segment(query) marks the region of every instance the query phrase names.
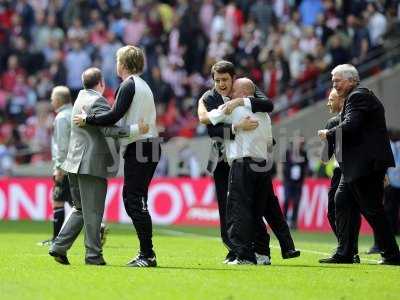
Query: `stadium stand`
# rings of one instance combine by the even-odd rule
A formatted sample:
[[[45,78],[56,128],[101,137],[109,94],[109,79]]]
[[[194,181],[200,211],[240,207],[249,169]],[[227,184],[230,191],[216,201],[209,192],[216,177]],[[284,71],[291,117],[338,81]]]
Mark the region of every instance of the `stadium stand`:
[[[42,162],[50,160],[50,138],[53,116],[50,112],[49,94],[53,86],[63,84],[71,88],[75,94],[81,88],[80,77],[82,70],[91,65],[100,67],[104,73],[107,86],[106,96],[112,104],[115,89],[119,82],[115,73],[115,52],[123,44],[137,45],[145,49],[147,60],[146,70],[143,75],[150,84],[157,100],[158,124],[166,139],[177,136],[188,138],[204,135],[204,128],[200,126],[192,112],[198,97],[210,86],[209,69],[215,61],[224,58],[234,62],[239,76],[249,76],[275,103],[273,118],[276,124],[294,116],[300,110],[325,98],[330,82],[330,69],[340,63],[351,62],[357,66],[363,79],[392,67],[399,62],[400,30],[398,1],[275,0],[199,1],[178,0],[174,1],[112,0],[0,0],[0,141],[0,174],[10,174],[13,164]]]

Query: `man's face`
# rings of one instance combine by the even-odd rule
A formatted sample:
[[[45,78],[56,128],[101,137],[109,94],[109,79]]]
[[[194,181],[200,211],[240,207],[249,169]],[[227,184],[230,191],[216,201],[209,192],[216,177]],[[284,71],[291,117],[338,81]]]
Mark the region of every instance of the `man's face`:
[[[214,76],[214,86],[216,90],[221,96],[225,96],[226,97],[230,95],[232,89],[233,79],[229,73],[215,73]]]
[[[51,100],[51,105],[55,111],[56,110],[59,108],[59,101],[58,101],[56,96],[54,92],[53,91],[50,98]]]
[[[342,75],[338,74],[334,74],[332,77],[333,88],[336,89],[337,92],[339,96],[345,98],[353,88],[354,86],[354,82],[353,80],[344,78]]]
[[[332,91],[329,95],[327,105],[328,108],[330,113],[338,113],[341,111],[342,107],[342,102],[340,97],[339,97],[337,93]]]
[[[119,59],[117,59],[116,70],[117,68],[116,72],[117,70],[117,76],[121,78],[122,78],[123,70],[123,65],[121,64]]]

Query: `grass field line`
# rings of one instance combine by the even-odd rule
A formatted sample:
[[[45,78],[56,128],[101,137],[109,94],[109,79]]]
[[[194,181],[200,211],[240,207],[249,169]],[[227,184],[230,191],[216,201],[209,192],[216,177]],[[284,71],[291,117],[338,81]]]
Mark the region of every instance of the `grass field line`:
[[[212,240],[219,241],[221,240],[220,237],[216,237],[205,235],[194,233],[190,233],[182,231],[169,229],[160,229],[160,228],[156,230],[167,235],[174,236],[200,237],[205,238]],[[307,249],[302,248],[298,250],[300,250],[303,252],[318,255],[329,256],[333,253],[330,253],[318,251]],[[361,260],[367,262],[377,263],[378,261],[379,260],[375,260],[362,258]],[[280,249],[280,247],[275,245],[270,245],[270,247],[276,249]]]

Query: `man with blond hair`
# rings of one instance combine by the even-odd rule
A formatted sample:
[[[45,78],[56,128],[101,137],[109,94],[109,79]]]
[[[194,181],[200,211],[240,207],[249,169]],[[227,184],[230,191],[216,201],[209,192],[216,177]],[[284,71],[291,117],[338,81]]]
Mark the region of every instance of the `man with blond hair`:
[[[85,232],[85,263],[91,265],[106,265],[103,255],[101,241],[101,223],[103,218],[107,188],[107,177],[117,175],[119,158],[114,156],[116,147],[112,141],[107,141],[105,137],[111,137],[116,138],[129,137],[135,133],[134,128],[127,126],[123,128],[117,127],[102,128],[91,126],[80,128],[71,122],[71,133],[69,146],[65,160],[60,167],[63,171],[67,172],[71,190],[72,199],[74,205],[66,221],[51,246],[49,253],[58,263],[69,264],[67,254],[83,227]],[[101,71],[96,68],[88,68],[82,75],[82,83],[84,88],[80,91],[72,109],[72,116],[80,113],[85,106],[89,113],[102,112],[110,110],[107,100],[102,96],[105,86]]]
[[[135,135],[121,140],[122,152],[124,159],[124,175],[123,198],[125,209],[135,227],[140,244],[140,249],[138,255],[128,262],[127,267],[155,267],[157,263],[152,241],[152,221],[147,207],[148,189],[161,155],[161,150],[156,123],[156,112],[153,94],[149,86],[139,75],[144,71],[144,54],[140,48],[129,45],[121,48],[117,51],[117,74],[123,80],[118,90],[115,103],[110,111],[102,113],[83,114],[75,117],[74,122],[80,126],[88,125],[107,126],[113,125],[120,120],[122,126],[130,125],[135,129]]]

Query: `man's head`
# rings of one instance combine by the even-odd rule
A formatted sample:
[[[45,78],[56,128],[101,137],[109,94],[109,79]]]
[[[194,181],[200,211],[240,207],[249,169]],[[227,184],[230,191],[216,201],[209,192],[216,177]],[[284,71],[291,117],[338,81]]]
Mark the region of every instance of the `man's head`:
[[[87,89],[92,89],[97,91],[102,94],[104,92],[105,86],[104,80],[101,71],[97,68],[87,68],[82,74],[82,83],[84,88]]]
[[[116,54],[117,62],[117,72],[118,76],[122,78],[126,74],[139,74],[143,72],[144,66],[144,55],[143,50],[139,48],[131,45],[127,45],[119,49]]]
[[[337,65],[331,72],[332,78],[333,88],[337,90],[338,95],[341,97],[345,97],[358,85],[360,80],[359,75],[357,69],[353,65],[347,64]]]
[[[338,113],[342,110],[344,102],[344,98],[339,96],[337,91],[336,89],[332,89],[329,94],[328,99],[327,106],[331,114],[332,113]]]
[[[232,89],[232,98],[242,98],[246,97],[253,96],[255,91],[255,87],[253,83],[250,79],[246,78],[239,78],[234,81]]]
[[[71,97],[70,90],[65,86],[57,86],[53,88],[51,95],[51,104],[54,110],[58,109],[62,106],[66,104],[71,103]]]
[[[231,92],[232,88],[233,79],[235,75],[235,70],[234,66],[231,62],[225,61],[224,60],[216,63],[212,66],[211,71],[212,77],[214,81],[214,86],[216,90],[220,95],[225,96],[229,96]]]

